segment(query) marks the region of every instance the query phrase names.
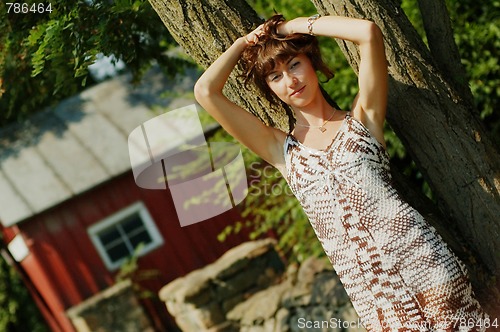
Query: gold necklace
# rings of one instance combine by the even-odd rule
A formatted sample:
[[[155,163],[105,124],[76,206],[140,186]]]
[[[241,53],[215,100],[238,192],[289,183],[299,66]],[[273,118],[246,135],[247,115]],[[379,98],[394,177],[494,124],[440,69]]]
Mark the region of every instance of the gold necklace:
[[[318,129],[323,133],[328,129],[324,128],[324,127],[328,121],[330,121],[333,117],[336,111],[336,109],[335,108],[331,116],[326,120],[324,122],[321,126],[315,126],[307,125],[296,123],[297,126],[305,127],[310,128],[316,128]]]

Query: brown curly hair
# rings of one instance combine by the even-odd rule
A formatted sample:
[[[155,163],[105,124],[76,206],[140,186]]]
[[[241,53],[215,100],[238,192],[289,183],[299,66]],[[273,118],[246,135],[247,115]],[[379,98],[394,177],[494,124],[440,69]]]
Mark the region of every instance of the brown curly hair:
[[[280,101],[275,95],[269,87],[266,80],[266,76],[274,69],[277,64],[285,62],[299,54],[305,54],[310,60],[315,70],[325,74],[327,81],[333,78],[334,74],[323,61],[320,52],[317,38],[311,35],[298,33],[286,36],[278,34],[277,29],[278,25],[286,20],[282,15],[276,14],[263,23],[263,34],[258,37],[258,41],[254,44],[247,47],[243,52],[241,56],[244,73],[244,85],[247,87],[250,82],[253,82],[264,94],[269,101],[276,106],[280,105]]]

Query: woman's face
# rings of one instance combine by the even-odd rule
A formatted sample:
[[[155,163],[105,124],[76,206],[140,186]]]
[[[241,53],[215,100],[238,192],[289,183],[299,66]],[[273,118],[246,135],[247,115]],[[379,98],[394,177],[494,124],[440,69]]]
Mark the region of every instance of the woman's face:
[[[266,77],[267,84],[277,97],[290,106],[299,108],[307,105],[316,97],[318,89],[318,78],[310,60],[305,54],[300,54],[284,62],[278,64]]]

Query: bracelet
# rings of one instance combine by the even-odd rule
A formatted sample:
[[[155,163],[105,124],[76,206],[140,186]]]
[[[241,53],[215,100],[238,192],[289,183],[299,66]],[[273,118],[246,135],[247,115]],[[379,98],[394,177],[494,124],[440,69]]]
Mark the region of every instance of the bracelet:
[[[320,14],[316,14],[311,16],[310,16],[307,21],[308,22],[308,26],[307,26],[309,34],[313,36],[314,36],[313,29],[313,24],[316,20],[320,18],[321,16]]]

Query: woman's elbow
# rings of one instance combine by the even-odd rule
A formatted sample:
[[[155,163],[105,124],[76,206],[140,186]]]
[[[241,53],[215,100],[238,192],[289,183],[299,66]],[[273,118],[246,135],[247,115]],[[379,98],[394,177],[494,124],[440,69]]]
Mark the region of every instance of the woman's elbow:
[[[213,80],[205,80],[203,76],[198,79],[198,80],[195,84],[194,88],[194,92],[195,98],[198,102],[208,99],[216,95],[222,94],[222,87],[216,82],[211,81]]]
[[[365,29],[366,42],[371,43],[383,43],[383,34],[381,30],[378,25],[371,21],[367,21],[367,23]]]
[[[199,80],[195,83],[194,89],[194,93],[195,99],[199,102],[197,103],[202,103],[204,99],[205,101],[210,95],[210,91],[209,89],[203,81]]]
[[[195,84],[194,87],[194,97],[198,103],[199,104],[203,106],[214,97],[215,93],[213,88],[208,84],[202,80],[199,79]]]

